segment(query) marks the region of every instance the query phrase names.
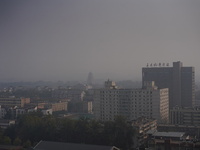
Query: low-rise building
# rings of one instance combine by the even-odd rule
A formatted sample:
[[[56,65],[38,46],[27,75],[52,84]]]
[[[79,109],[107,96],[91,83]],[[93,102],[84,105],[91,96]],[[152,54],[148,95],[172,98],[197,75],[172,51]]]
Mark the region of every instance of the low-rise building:
[[[42,115],[52,115],[52,111],[53,113],[52,109],[47,109],[49,108],[45,109],[43,109],[40,111],[44,114]]]
[[[68,107],[68,101],[60,101],[58,102],[50,102],[38,103],[37,105],[39,110],[40,109],[44,109],[51,108],[53,112],[60,111],[67,111]]]
[[[133,141],[134,139],[134,148],[139,147],[144,144],[147,140],[148,136],[148,132],[151,131],[155,132],[157,129],[157,121],[154,119],[148,119],[144,117],[141,117],[136,120],[130,122],[133,127],[134,127],[135,131],[135,135]]]
[[[68,102],[64,102],[60,101],[56,103],[50,103],[51,107],[53,112],[58,111],[67,111],[67,108]]]
[[[30,98],[20,98],[10,97],[8,98],[0,98],[0,105],[4,107],[8,107],[7,108],[16,106],[20,107],[24,107],[24,105],[30,103]]]
[[[166,139],[153,139],[149,140],[148,144],[148,148],[146,149],[153,150],[199,150],[200,148],[200,143],[198,142],[194,143],[189,141],[175,141],[168,139],[164,140]]]
[[[1,119],[0,122],[0,127],[3,129],[5,129],[10,126],[15,124],[15,120],[9,120]]]
[[[72,103],[70,100],[69,104],[68,111],[72,113],[93,113],[93,104],[92,106],[93,102],[91,101],[82,101],[76,102],[72,101]]]
[[[13,110],[15,110],[15,117],[20,116],[18,115],[26,114],[32,112],[37,112],[37,106],[33,106],[31,107],[27,107],[19,108],[17,107]]]
[[[155,139],[166,139],[164,140],[168,139],[176,141],[182,141],[184,138],[185,133],[183,132],[154,132],[151,136]]]
[[[198,140],[200,137],[200,126],[196,126],[180,125],[174,125],[164,124],[160,124],[157,126],[157,130],[161,132],[184,132],[188,135],[190,135],[197,138]]]
[[[170,110],[170,123],[176,125],[187,125],[200,126],[200,107],[190,107],[184,108],[178,107],[174,107],[174,108]]]
[[[71,88],[67,89],[57,89],[52,92],[52,97],[55,98],[63,98],[61,99],[65,98],[70,99],[72,101],[83,101],[84,95],[85,95],[85,91],[81,89],[74,89]]]
[[[35,150],[62,150],[60,149],[65,150],[120,150],[120,149],[114,146],[110,146],[96,145],[85,144],[71,143],[54,142],[46,141],[41,141],[32,149]]]

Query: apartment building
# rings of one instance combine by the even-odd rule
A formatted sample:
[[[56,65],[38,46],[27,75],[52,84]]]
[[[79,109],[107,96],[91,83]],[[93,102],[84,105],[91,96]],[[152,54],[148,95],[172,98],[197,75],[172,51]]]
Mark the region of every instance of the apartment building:
[[[169,103],[168,90],[167,88],[163,89],[159,89],[155,86],[153,81],[149,82],[146,82],[142,89],[118,89],[116,85],[113,81],[109,80],[105,82],[105,88],[100,89],[96,89],[94,92],[94,105],[93,109],[94,113],[96,119],[104,121],[114,120],[116,116],[123,116],[128,120],[134,120],[138,118],[143,116],[144,117],[157,119],[158,123],[168,123],[169,119]]]
[[[30,103],[30,98],[19,98],[12,97],[8,98],[0,98],[0,105],[3,107],[9,107],[7,108],[16,106],[19,107],[24,107],[24,105]]]

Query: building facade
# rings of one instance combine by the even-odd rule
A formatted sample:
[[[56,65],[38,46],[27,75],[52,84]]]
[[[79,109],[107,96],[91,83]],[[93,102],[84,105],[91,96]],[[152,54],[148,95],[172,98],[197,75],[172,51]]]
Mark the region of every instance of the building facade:
[[[30,98],[16,98],[13,97],[9,98],[0,98],[0,105],[3,107],[9,107],[7,108],[16,106],[20,107],[24,107],[24,105],[30,103]]]
[[[170,110],[170,122],[171,124],[180,125],[185,125],[200,126],[200,107],[188,108],[184,108],[176,107]]]
[[[158,87],[159,88],[169,88],[169,104],[170,108],[172,108],[176,106],[183,107],[190,107],[194,106],[195,98],[195,72],[194,67],[183,67],[182,62],[173,62],[173,67],[163,66],[159,65],[159,67],[158,68],[155,64],[153,68],[152,65],[144,68],[142,68],[142,80],[143,84],[147,81],[155,81],[155,83]]]
[[[1,104],[0,106],[0,119],[4,118],[7,112],[6,113],[6,109],[1,107]]]
[[[96,119],[104,121],[114,120],[116,116],[123,116],[128,120],[134,120],[138,118],[143,116],[144,117],[158,119],[156,120],[160,123],[168,123],[169,113],[169,103],[168,90],[167,88],[163,89],[157,89],[157,88],[154,84],[154,82],[147,82],[143,89],[118,89],[115,84],[111,81],[109,81],[109,80],[105,82],[105,88],[95,90],[94,99],[94,105],[93,109],[94,113]]]
[[[141,117],[136,120],[132,121],[131,120],[131,125],[134,127],[135,131],[135,135],[133,139],[133,140],[135,144],[134,143],[134,148],[142,146],[148,139],[148,132],[153,131],[151,132],[156,132],[157,128],[157,121],[154,119],[148,119],[144,117]]]
[[[51,102],[45,103],[38,103],[37,105],[39,110],[40,109],[48,108],[52,109],[53,112],[60,111],[67,111],[68,109],[67,110],[68,106],[68,101],[67,100],[63,100],[63,101],[56,102],[50,103]]]

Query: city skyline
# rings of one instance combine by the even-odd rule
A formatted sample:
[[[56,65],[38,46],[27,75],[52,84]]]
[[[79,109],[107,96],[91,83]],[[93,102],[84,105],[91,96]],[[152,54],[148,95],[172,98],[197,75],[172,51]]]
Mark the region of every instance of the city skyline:
[[[37,81],[39,80],[52,81],[86,80],[89,72],[93,73],[95,79],[106,79],[110,78],[115,81],[120,80],[142,80],[142,67],[146,67],[147,64],[164,63],[172,67],[172,62],[181,61],[186,66],[195,67],[195,76],[197,83],[200,78],[200,65],[199,61],[200,51],[200,32],[199,28],[200,22],[199,13],[200,1],[194,0],[161,1],[155,0],[148,1],[138,0],[135,1],[129,0],[122,1],[118,0],[103,1],[93,0],[79,0],[55,1],[51,0],[37,1],[27,1],[21,0],[17,1],[3,0],[0,3],[0,18],[2,22],[0,25],[0,81]]]

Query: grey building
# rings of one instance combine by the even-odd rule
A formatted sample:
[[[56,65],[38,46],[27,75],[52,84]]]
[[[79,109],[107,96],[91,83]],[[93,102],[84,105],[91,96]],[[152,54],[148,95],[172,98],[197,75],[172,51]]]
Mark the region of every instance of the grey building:
[[[169,104],[170,108],[172,108],[176,106],[185,107],[189,107],[194,106],[195,98],[195,71],[194,67],[183,67],[183,66],[182,62],[177,61],[179,62],[173,62],[173,66],[171,67],[170,68],[167,64],[166,66],[159,64],[158,66],[154,65],[153,64],[153,68],[152,65],[142,68],[142,81],[144,86],[145,81],[155,81],[155,83],[158,87],[159,88],[169,88]]]
[[[157,131],[157,120],[153,119],[149,119],[144,117],[141,117],[135,120],[131,121],[131,125],[134,127],[135,131],[135,137],[134,135],[133,140],[135,144],[134,143],[134,148],[136,148],[142,146],[146,142],[148,138],[148,134],[149,132],[153,132],[153,133]]]
[[[200,126],[200,107],[196,107],[192,108],[193,107],[187,108],[186,107],[184,108],[174,107],[174,108],[170,110],[170,122],[171,124],[180,125],[187,125]]]
[[[105,82],[105,88],[100,89],[96,89],[94,95],[94,106],[93,104],[94,115],[97,120],[107,121],[114,120],[116,116],[123,116],[128,120],[134,120],[140,117],[145,117],[150,119],[155,118],[153,119],[157,119],[158,123],[168,123],[169,119],[169,105],[168,88],[161,89],[157,89],[157,88],[154,84],[154,82],[147,82],[145,83],[145,87],[142,89],[118,89],[114,82],[109,80]]]

